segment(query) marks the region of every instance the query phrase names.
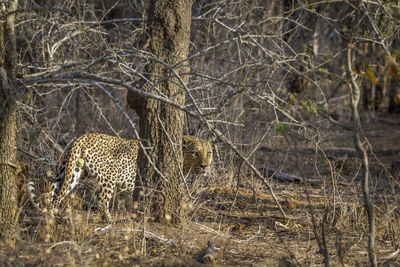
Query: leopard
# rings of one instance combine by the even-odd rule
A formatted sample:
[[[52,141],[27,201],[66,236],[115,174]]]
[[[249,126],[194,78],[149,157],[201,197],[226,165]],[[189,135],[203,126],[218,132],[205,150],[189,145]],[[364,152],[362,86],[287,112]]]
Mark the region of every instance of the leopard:
[[[117,186],[120,192],[130,192],[134,191],[137,172],[137,160],[140,145],[138,139],[126,139],[101,133],[89,133],[81,136],[67,149],[59,172],[53,182],[52,192],[50,194],[50,211],[53,213],[61,204],[64,198],[79,184],[82,179],[89,178],[94,178],[100,190],[98,204],[101,218],[107,222],[111,222],[112,218],[110,212],[110,203]],[[211,139],[206,140],[193,136],[183,136],[183,171],[184,175],[198,175],[206,173],[210,170],[210,166],[212,162],[212,150]]]

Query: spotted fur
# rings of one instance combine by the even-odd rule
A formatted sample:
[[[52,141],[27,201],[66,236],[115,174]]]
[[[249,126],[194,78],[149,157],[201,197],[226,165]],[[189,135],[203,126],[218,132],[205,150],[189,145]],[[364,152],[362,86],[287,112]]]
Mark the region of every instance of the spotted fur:
[[[69,194],[84,177],[95,177],[100,189],[99,200],[99,204],[103,218],[110,222],[109,204],[117,185],[121,191],[133,191],[135,184],[136,170],[136,163],[138,152],[138,140],[131,139],[131,140],[98,133],[90,133],[82,136],[75,141],[66,154],[64,168],[61,169],[61,173],[58,177],[52,192],[53,199],[51,205],[51,209],[53,210],[60,205],[65,196]]]
[[[109,211],[109,207],[116,185],[120,190],[129,192],[134,190],[137,167],[136,163],[139,146],[138,140],[121,138],[104,134],[96,133],[92,133],[84,135],[77,139],[67,151],[62,167],[55,181],[52,192],[51,209],[52,211],[60,205],[65,196],[69,194],[84,177],[91,177],[95,178],[100,188],[99,203],[102,217],[107,221],[111,221],[111,216]],[[184,174],[187,175],[191,172],[195,174],[203,173],[209,170],[212,159],[212,150],[210,140],[206,140],[191,136],[184,136],[183,141],[184,145],[183,149],[184,161],[183,166]]]

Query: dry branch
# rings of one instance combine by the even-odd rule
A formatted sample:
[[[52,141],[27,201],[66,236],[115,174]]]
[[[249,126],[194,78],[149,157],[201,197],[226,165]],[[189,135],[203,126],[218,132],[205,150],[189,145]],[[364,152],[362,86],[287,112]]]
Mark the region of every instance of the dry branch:
[[[352,82],[347,84],[349,85],[353,125],[353,137],[354,145],[357,151],[359,157],[362,163],[362,175],[361,180],[363,197],[364,207],[367,212],[369,228],[368,243],[368,253],[371,266],[377,266],[377,258],[375,252],[375,244],[376,232],[375,217],[372,203],[370,198],[369,185],[369,180],[368,157],[366,150],[361,140],[360,131],[361,133],[361,126],[360,119],[358,111],[358,105],[360,97],[361,91],[355,78],[355,75],[352,69],[352,61],[351,52],[354,45],[352,37],[348,45],[347,60],[348,73]]]

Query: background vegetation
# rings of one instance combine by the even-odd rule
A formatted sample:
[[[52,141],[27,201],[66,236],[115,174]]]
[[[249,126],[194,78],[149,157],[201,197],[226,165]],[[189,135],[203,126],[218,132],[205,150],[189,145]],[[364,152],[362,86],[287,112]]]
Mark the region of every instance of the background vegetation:
[[[147,15],[150,7],[147,1],[19,0],[16,14],[17,82],[16,91],[17,137],[20,190],[16,241],[14,246],[0,245],[0,263],[15,265],[102,265],[191,265],[200,264],[202,251],[209,240],[214,243],[216,263],[230,265],[363,265],[374,262],[372,254],[376,255],[378,262],[398,266],[400,249],[399,205],[400,67],[400,6],[398,1],[314,1],[284,0],[193,1],[189,57],[170,67],[186,70],[178,75],[189,75],[186,92],[184,133],[214,139],[214,164],[212,174],[185,182],[189,211],[178,228],[156,223],[150,211],[152,197],[143,202],[134,202],[132,196],[116,197],[112,214],[116,219],[111,226],[95,222],[92,210],[97,206],[92,197],[93,186],[88,180],[70,199],[60,219],[45,217],[31,205],[24,190],[26,181],[33,180],[40,193],[48,191],[48,182],[54,174],[65,147],[83,133],[100,132],[137,139],[137,114],[127,106],[126,96],[131,87],[141,90],[139,82],[148,75],[146,66],[157,61],[148,51]],[[361,96],[358,106],[353,105],[358,92]],[[358,107],[359,116],[352,107]],[[371,234],[372,224],[377,227]],[[372,213],[366,211],[373,205]]]

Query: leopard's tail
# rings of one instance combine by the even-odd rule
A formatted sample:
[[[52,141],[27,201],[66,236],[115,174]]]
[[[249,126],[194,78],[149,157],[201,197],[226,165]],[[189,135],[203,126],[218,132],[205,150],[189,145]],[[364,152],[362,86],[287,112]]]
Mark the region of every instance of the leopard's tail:
[[[48,179],[50,183],[50,189],[46,184],[46,189],[41,191],[47,192],[39,195],[37,192],[37,187],[42,188],[39,184],[39,182],[36,183],[32,180],[26,183],[26,191],[30,201],[34,207],[38,209],[42,208],[49,207],[51,202],[53,201],[59,192],[62,184],[64,180],[65,172],[65,167],[72,145],[68,145],[63,154],[63,160],[57,164],[55,177],[50,170],[46,177],[53,177]]]
[[[26,192],[31,203],[36,209],[44,208],[48,207],[58,193],[64,178],[65,170],[64,164],[58,167],[57,175],[49,180],[50,184],[45,182],[41,187],[38,182],[33,180],[29,181],[26,185]],[[42,189],[43,193],[38,194],[38,187]]]
[[[32,205],[37,209],[45,208],[50,206],[50,204],[58,193],[63,180],[63,176],[61,176],[65,173],[61,173],[55,178],[53,178],[49,187],[46,186],[47,190],[45,189],[44,188],[44,193],[39,194],[37,189],[37,185],[38,184],[33,181],[26,183],[26,191],[29,199]]]
[[[37,195],[35,186],[33,181],[29,181],[31,182],[26,183],[26,191],[28,195],[29,199],[33,206],[37,209],[39,209],[39,203]]]

